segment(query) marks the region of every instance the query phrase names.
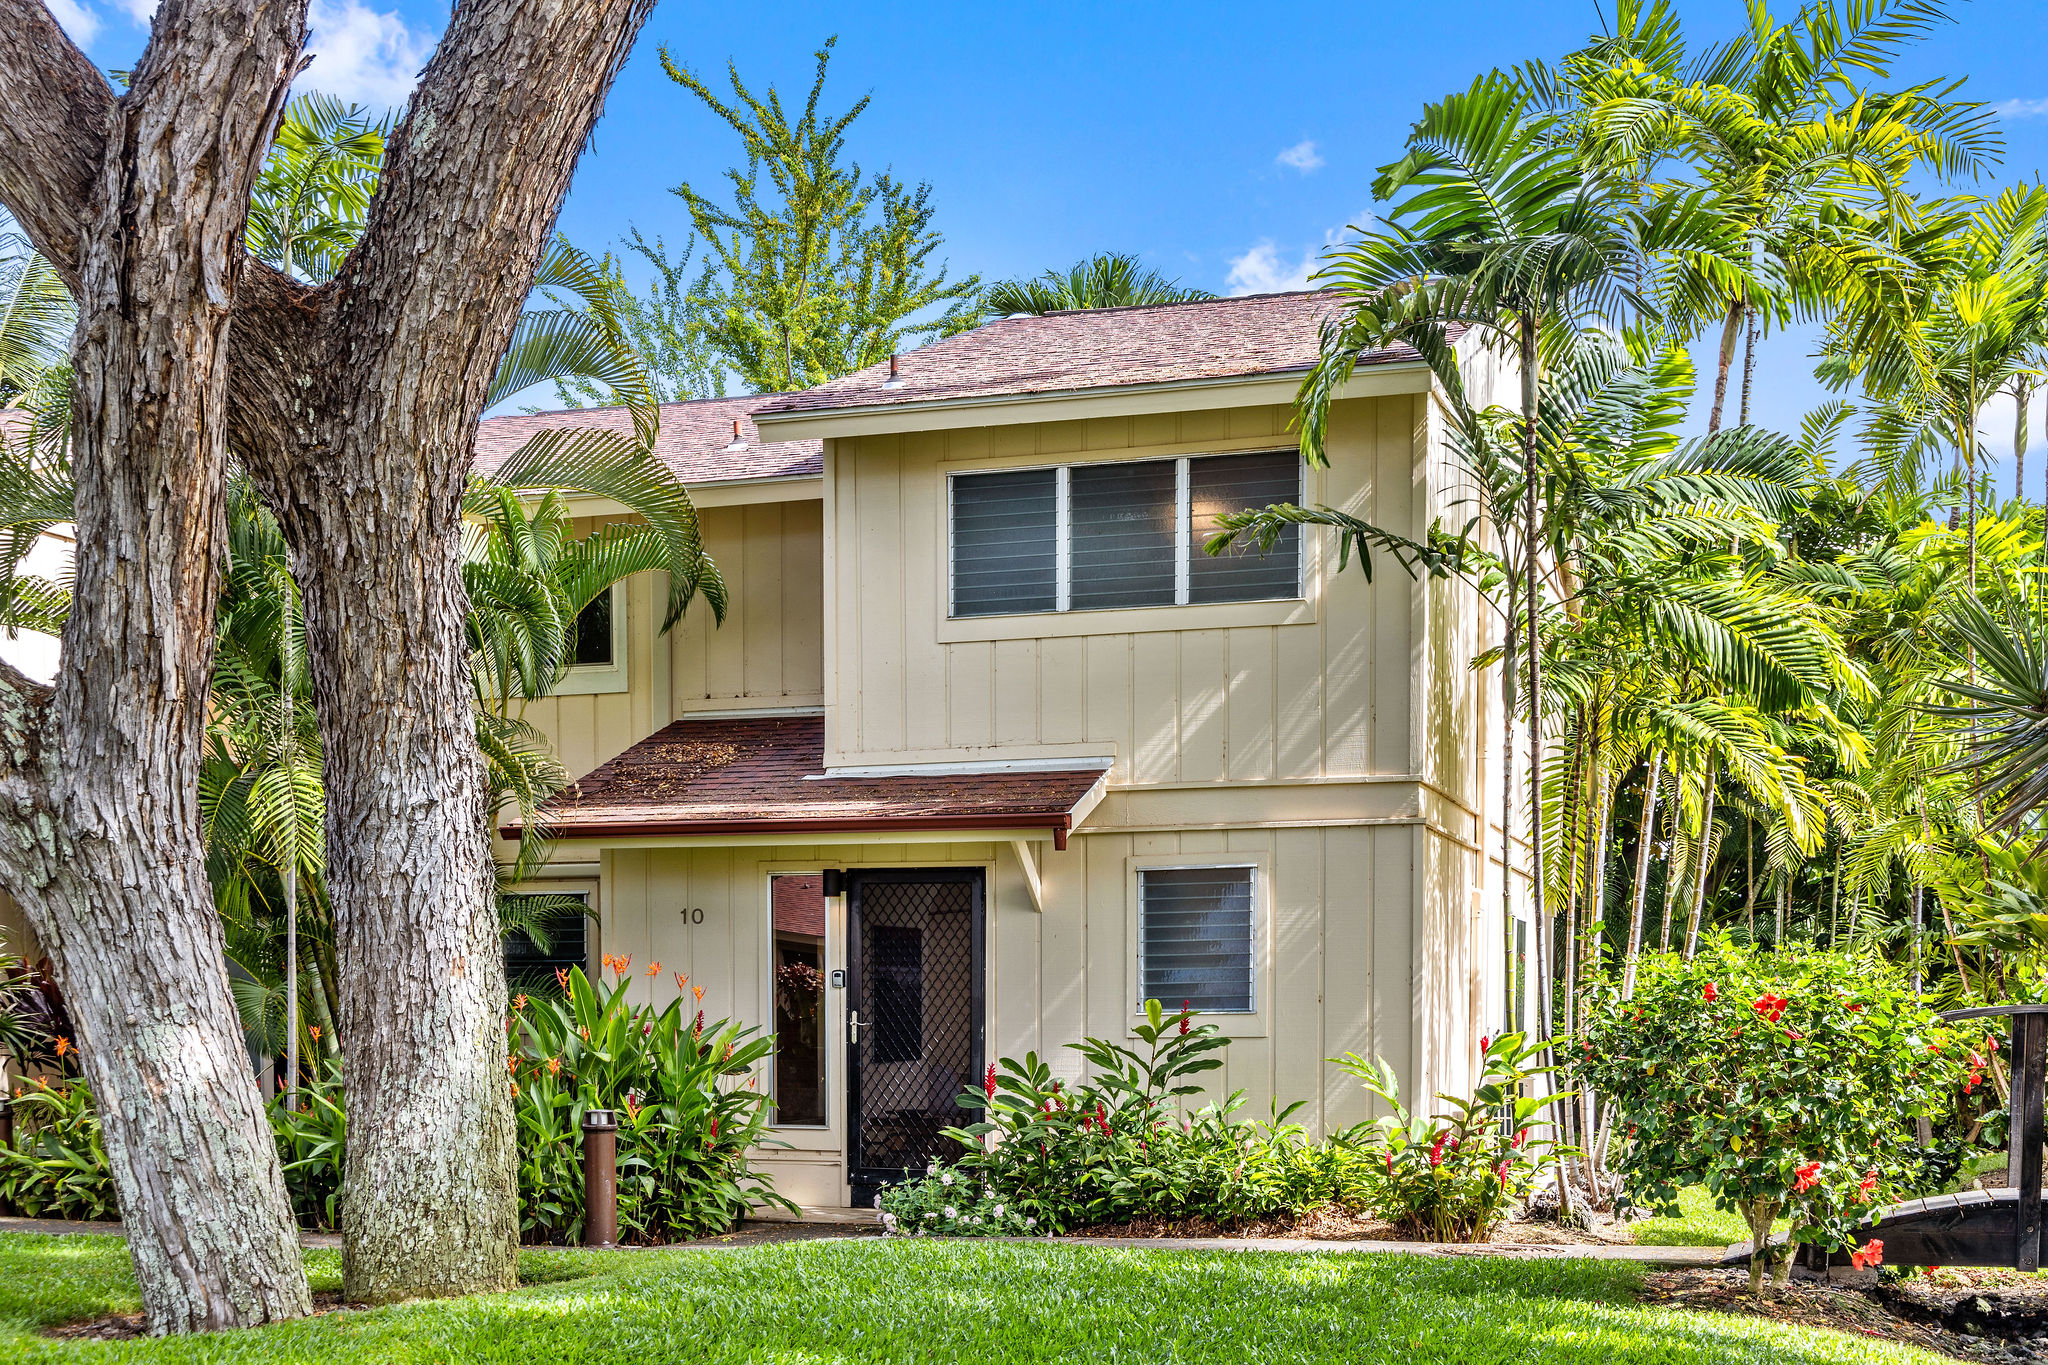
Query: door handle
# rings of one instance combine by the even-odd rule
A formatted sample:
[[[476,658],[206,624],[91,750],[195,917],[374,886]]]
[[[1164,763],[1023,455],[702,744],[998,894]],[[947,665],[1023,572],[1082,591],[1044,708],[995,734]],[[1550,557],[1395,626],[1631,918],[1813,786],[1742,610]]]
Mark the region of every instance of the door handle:
[[[861,1021],[857,1010],[849,1011],[848,1029],[849,1033],[849,1043],[857,1045]]]

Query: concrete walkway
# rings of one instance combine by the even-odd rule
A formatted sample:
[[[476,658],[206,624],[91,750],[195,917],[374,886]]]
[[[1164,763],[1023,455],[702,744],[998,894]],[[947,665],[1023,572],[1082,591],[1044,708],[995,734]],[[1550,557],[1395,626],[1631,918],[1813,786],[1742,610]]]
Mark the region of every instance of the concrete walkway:
[[[1632,1261],[1671,1267],[1717,1266],[1726,1263],[1732,1249],[1715,1247],[1641,1246],[1622,1244],[1553,1245],[1508,1243],[1453,1244],[1394,1241],[1348,1241],[1293,1238],[1136,1238],[1060,1237],[989,1239],[1022,1243],[1158,1251],[1239,1251],[1406,1254],[1442,1258],[1471,1257],[1535,1260],[1583,1258]],[[0,1233],[124,1235],[121,1223],[12,1218],[0,1218]],[[763,1227],[764,1236],[742,1232],[664,1248],[624,1248],[630,1250],[737,1248],[790,1239]],[[852,1219],[818,1220],[817,1232],[803,1240],[851,1241],[872,1239],[834,1233]],[[300,1233],[302,1246],[339,1248],[341,1237],[330,1233]],[[794,1232],[786,1218],[749,1220],[749,1224],[777,1223]]]

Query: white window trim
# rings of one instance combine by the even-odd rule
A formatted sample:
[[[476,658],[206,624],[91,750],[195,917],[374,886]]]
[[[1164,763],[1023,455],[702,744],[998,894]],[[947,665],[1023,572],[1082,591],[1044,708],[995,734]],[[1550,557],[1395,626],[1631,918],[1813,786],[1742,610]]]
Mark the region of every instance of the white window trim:
[[[1307,592],[1309,539],[1304,533],[1297,538],[1295,583],[1291,595],[1197,604],[1191,600],[1193,542],[1192,529],[1191,461],[1236,455],[1279,453],[1285,447],[1256,447],[1249,449],[1157,456],[1141,456],[1129,461],[1071,461],[1055,464],[1004,465],[999,468],[951,470],[945,474],[946,620],[972,622],[1019,616],[1067,615],[1071,613],[1072,539],[1071,512],[1071,471],[1077,467],[1116,463],[1140,463],[1170,460],[1175,467],[1174,589],[1171,603],[1152,603],[1112,608],[1089,608],[1089,612],[1157,611],[1167,607],[1233,608],[1306,601]],[[997,472],[1017,472],[1046,468],[1055,471],[1055,602],[1050,611],[961,615],[957,611],[957,545],[954,515],[954,480]],[[1303,496],[1308,477],[1297,456],[1297,499]]]
[[[599,665],[571,665],[552,690],[552,695],[583,695],[624,693],[630,689],[629,647],[629,619],[631,596],[626,583],[618,583],[607,590],[611,593],[612,663]]]
[[[1201,1016],[1203,1022],[1216,1025],[1224,1036],[1235,1038],[1267,1037],[1269,1027],[1272,973],[1272,859],[1265,850],[1208,854],[1169,854],[1137,855],[1126,857],[1126,998],[1130,1001],[1127,1037],[1144,1017],[1144,997],[1142,989],[1142,896],[1140,872],[1179,869],[1252,869],[1252,980],[1253,1010],[1240,1013],[1208,1012]],[[1169,1012],[1178,1009],[1178,1002],[1160,1001]]]

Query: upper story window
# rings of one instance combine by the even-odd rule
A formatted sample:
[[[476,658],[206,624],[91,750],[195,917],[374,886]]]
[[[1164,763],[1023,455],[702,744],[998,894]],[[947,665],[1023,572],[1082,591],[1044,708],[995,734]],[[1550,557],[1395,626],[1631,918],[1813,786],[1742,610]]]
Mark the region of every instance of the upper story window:
[[[608,666],[614,663],[614,629],[613,590],[607,589],[591,600],[576,617],[572,627],[570,662],[572,666]]]
[[[1201,548],[1226,512],[1301,499],[1301,466],[1295,450],[1057,466],[951,476],[951,616],[959,617],[1289,599],[1300,595],[1300,528],[1289,526],[1268,554],[1251,548],[1211,558]]]

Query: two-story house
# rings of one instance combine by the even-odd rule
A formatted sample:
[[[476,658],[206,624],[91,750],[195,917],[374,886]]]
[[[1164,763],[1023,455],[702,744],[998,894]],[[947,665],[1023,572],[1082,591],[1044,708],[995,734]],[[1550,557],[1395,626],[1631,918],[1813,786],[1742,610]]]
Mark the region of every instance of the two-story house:
[[[806,1205],[862,1204],[964,1116],[952,1101],[996,1056],[1033,1051],[1077,1071],[1067,1044],[1087,1035],[1126,1039],[1146,998],[1200,1007],[1234,1039],[1213,1089],[1309,1102],[1302,1117],[1321,1132],[1368,1117],[1366,1096],[1324,1060],[1349,1051],[1389,1059],[1416,1095],[1467,1083],[1481,1035],[1499,1028],[1508,987],[1500,893],[1497,683],[1471,663],[1498,635],[1496,618],[1465,584],[1345,570],[1322,532],[1291,533],[1266,553],[1203,554],[1219,513],[1277,501],[1330,504],[1420,539],[1432,521],[1467,522],[1424,364],[1409,351],[1370,356],[1332,408],[1325,469],[1301,461],[1290,406],[1333,300],[1299,293],[998,321],[808,392],[670,405],[659,449],[690,486],[731,599],[723,626],[698,609],[665,638],[655,632],[660,584],[634,580],[589,620],[561,694],[528,708],[580,782],[549,808],[557,850],[542,889],[582,893],[596,913],[588,939],[555,950],[579,961],[630,954],[636,991],[659,1003],[696,987],[711,1018],[731,1015],[781,1035],[769,1083],[782,1149],[763,1154],[782,1190]],[[626,421],[602,411],[487,420],[478,456],[499,459],[541,426]]]

